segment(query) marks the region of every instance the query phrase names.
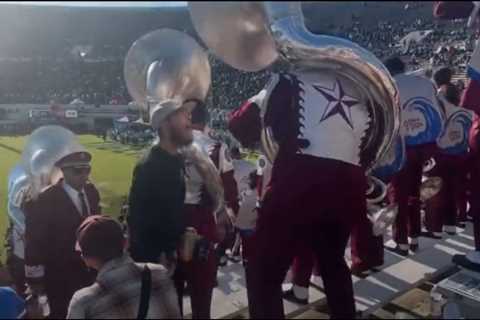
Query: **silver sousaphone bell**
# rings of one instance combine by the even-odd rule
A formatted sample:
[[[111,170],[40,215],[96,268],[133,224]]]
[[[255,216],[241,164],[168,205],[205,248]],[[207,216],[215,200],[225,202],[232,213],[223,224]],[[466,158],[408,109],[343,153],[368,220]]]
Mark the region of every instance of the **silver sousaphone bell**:
[[[146,34],[134,42],[128,52],[124,64],[124,75],[128,91],[135,102],[135,106],[139,107],[145,122],[146,122],[156,129],[166,114],[183,106],[186,101],[191,100],[205,101],[211,82],[211,72],[207,53],[197,43],[194,39],[182,32],[170,29],[159,29]]]
[[[350,41],[336,37],[312,34],[305,26],[300,2],[189,2],[190,13],[197,33],[214,54],[232,67],[245,71],[261,71],[276,62],[288,62],[292,72],[300,70],[312,70],[319,73],[333,73],[348,80],[356,85],[364,96],[371,120],[371,125],[360,152],[362,166],[369,172],[385,154],[398,133],[400,111],[398,103],[398,94],[394,81],[384,66],[373,54]],[[262,141],[263,151],[271,162],[275,157],[279,146],[273,136],[271,128],[264,126]]]
[[[50,125],[48,126],[43,126],[35,130],[27,139],[22,155],[22,165],[29,179],[31,195],[34,198],[47,186],[59,180],[62,176],[61,172],[55,165],[59,160],[69,154],[81,151],[85,151],[85,148],[79,143],[75,134],[69,130],[57,125]]]
[[[439,193],[443,185],[442,180],[440,177],[424,177],[426,176],[422,177],[422,183],[420,189],[420,200],[424,203],[435,196]]]
[[[369,175],[368,179],[369,187],[367,191],[367,208],[370,219],[372,223],[372,231],[375,236],[379,236],[386,233],[388,229],[394,222],[398,213],[398,205],[394,203],[382,207],[382,203],[387,194],[387,186],[381,180]],[[424,177],[422,179],[422,183],[420,187],[420,201],[424,203],[438,194],[442,187],[442,179],[439,177]]]
[[[367,207],[368,217],[372,223],[372,232],[374,236],[379,236],[385,234],[390,226],[393,224],[398,213],[398,205],[394,204],[391,204],[384,206],[383,203],[387,195],[387,185],[379,179],[373,176],[369,176],[367,180],[369,186],[366,193],[367,199]]]

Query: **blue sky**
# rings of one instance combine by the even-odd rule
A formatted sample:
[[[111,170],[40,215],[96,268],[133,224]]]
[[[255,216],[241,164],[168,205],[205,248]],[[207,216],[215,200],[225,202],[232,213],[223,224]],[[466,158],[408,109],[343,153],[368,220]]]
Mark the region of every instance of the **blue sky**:
[[[165,7],[186,6],[188,2],[166,1],[153,1],[149,2],[139,1],[114,1],[108,2],[86,1],[6,1],[0,3],[7,4],[17,4],[36,5],[40,6],[59,5],[69,6],[90,7],[134,7],[132,6],[141,7]]]

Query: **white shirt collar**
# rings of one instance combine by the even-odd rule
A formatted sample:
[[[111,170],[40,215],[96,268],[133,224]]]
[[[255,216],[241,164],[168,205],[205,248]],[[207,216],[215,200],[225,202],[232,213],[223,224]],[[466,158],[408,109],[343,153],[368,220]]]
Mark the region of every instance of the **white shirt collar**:
[[[85,191],[83,187],[81,191],[79,191],[75,189],[71,186],[64,180],[63,182],[63,186],[65,190],[69,195],[78,196],[79,193],[83,193],[85,196]]]
[[[64,180],[63,183],[63,188],[77,209],[80,214],[82,213],[82,205],[81,200],[79,196],[80,193],[83,193],[88,212],[91,213],[88,198],[84,188],[79,192],[71,186]]]

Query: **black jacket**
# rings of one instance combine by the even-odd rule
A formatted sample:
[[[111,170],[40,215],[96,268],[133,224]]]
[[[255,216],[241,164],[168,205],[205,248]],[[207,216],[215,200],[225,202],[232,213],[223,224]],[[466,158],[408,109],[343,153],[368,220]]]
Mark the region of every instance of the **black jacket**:
[[[181,157],[169,154],[158,146],[153,146],[135,167],[129,199],[130,212],[127,218],[130,236],[130,252],[134,260],[141,262],[157,262],[162,252],[171,253],[176,250],[179,241],[185,229],[185,222],[183,210],[185,196],[184,163]]]

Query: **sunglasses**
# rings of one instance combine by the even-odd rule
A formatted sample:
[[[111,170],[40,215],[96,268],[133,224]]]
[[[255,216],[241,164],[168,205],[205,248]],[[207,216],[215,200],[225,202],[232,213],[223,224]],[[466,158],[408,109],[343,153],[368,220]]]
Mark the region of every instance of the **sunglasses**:
[[[91,167],[89,166],[83,166],[79,167],[70,167],[64,168],[70,171],[75,175],[78,175],[87,174],[91,172]]]

